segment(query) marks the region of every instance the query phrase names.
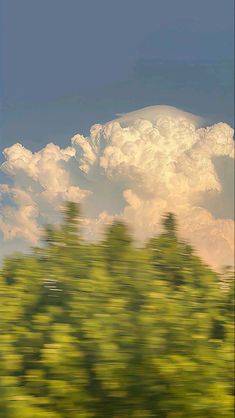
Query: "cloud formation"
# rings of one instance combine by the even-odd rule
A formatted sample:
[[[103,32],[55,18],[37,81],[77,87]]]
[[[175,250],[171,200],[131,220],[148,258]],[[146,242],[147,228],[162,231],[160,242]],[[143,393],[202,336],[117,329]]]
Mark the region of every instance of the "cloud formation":
[[[20,144],[16,144],[4,150],[5,161],[1,168],[10,177],[10,184],[0,185],[1,201],[0,228],[6,240],[21,237],[34,244],[39,240],[42,223],[56,221],[64,201],[69,200],[81,203],[87,216],[83,221],[88,238],[99,237],[104,225],[116,217],[122,218],[129,223],[138,240],[144,240],[160,231],[161,216],[168,211],[172,211],[178,216],[180,235],[190,240],[207,262],[213,265],[233,264],[234,226],[233,220],[218,218],[209,211],[204,203],[206,195],[212,194],[221,194],[222,186],[215,169],[215,158],[234,158],[233,130],[228,124],[220,123],[204,128],[200,127],[201,120],[195,116],[171,107],[163,106],[152,106],[120,117],[104,125],[97,124],[92,126],[88,137],[78,134],[73,137],[69,147],[63,149],[51,143],[38,152],[33,153]]]

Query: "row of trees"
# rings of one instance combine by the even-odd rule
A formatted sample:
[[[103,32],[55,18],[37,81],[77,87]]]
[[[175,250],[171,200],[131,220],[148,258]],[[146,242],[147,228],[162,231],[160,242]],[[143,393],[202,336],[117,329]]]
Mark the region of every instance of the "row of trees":
[[[0,418],[194,418],[233,417],[233,300],[232,279],[229,273],[224,276],[223,287],[218,275],[203,264],[189,245],[178,239],[174,217],[169,213],[163,220],[164,230],[161,235],[150,240],[144,248],[135,248],[126,224],[114,222],[107,231],[103,241],[92,245],[82,240],[78,227],[79,214],[76,205],[69,203],[66,208],[63,221],[60,227],[46,227],[43,248],[35,248],[30,255],[18,255],[5,260],[0,276]]]

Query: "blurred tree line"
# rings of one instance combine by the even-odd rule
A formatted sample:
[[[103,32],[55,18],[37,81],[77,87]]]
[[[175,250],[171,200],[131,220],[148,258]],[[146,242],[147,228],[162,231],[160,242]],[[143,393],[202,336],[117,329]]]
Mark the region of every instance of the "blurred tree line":
[[[79,233],[79,210],[75,204],[67,203],[64,219],[59,227],[46,226],[43,248],[33,248],[31,255],[17,255],[6,259],[0,275],[0,418],[11,418],[200,418],[233,417],[233,285],[232,274],[229,269],[221,276],[215,273],[204,264],[189,245],[178,239],[174,216],[168,213],[163,220],[163,234],[149,241],[144,248],[135,248],[126,224],[116,221],[109,227],[102,242],[91,244],[84,241]]]

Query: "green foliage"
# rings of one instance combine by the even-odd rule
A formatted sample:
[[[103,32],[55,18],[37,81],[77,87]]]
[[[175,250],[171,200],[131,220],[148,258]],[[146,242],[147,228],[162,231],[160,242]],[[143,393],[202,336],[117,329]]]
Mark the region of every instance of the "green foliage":
[[[233,301],[232,292],[233,278],[229,269],[220,277],[203,264],[189,245],[179,240],[174,215],[168,214],[163,220],[164,231],[159,237],[151,239],[143,249],[135,248],[126,224],[115,222],[107,231],[104,241],[93,246],[81,240],[78,227],[80,214],[75,204],[69,203],[64,213],[64,220],[58,228],[50,226],[45,229],[44,247],[35,249],[31,255],[22,255],[6,259],[0,275],[0,418],[7,418],[178,418],[226,418],[233,417]]]
[[[169,237],[176,238],[177,229],[176,222],[174,215],[172,213],[168,213],[164,216],[163,221],[163,226],[165,230],[165,234]]]

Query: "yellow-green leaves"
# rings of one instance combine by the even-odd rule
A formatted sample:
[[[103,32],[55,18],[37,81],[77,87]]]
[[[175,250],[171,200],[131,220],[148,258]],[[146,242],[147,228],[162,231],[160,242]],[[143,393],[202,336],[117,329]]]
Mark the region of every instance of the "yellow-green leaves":
[[[170,215],[166,216],[164,233],[147,244],[145,248],[134,248],[127,226],[117,221],[108,229],[104,242],[93,245],[83,242],[77,233],[77,220],[79,213],[74,205],[70,204],[65,212],[64,223],[59,227],[47,227],[46,245],[29,255],[21,256],[7,260],[0,275],[0,417],[7,418],[220,418],[233,418],[233,351],[234,331],[233,323],[232,280],[231,273],[222,280],[204,265],[187,244],[178,240],[174,217]]]

